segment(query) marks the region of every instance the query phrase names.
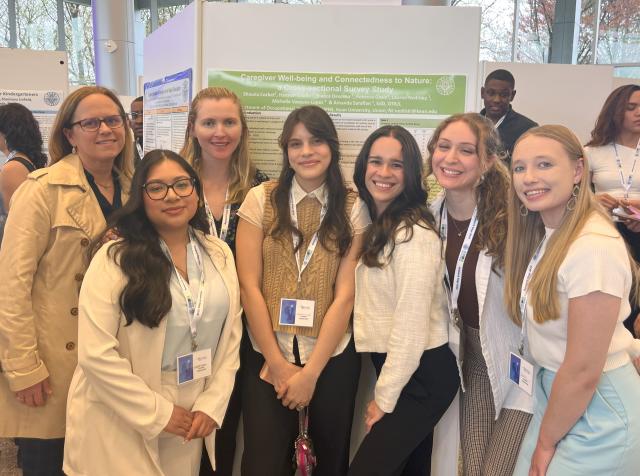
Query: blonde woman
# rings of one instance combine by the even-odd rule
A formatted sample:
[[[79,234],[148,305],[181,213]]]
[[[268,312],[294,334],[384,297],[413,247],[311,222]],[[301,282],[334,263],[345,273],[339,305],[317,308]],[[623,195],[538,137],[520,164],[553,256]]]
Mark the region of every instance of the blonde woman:
[[[132,168],[133,144],[124,109],[114,93],[102,87],[83,87],[71,93],[62,104],[50,135],[49,146],[50,166],[32,173],[12,197],[12,210],[7,221],[0,256],[0,272],[4,283],[0,290],[0,360],[3,372],[0,382],[0,436],[18,437],[24,475],[61,474],[65,425],[65,408],[70,381],[77,363],[78,292],[88,265],[86,251],[89,244],[106,227],[106,218],[126,200]]]
[[[628,298],[636,268],[627,251],[624,241],[590,190],[589,167],[580,143],[573,133],[562,126],[544,126],[528,131],[516,144],[512,164],[513,182],[509,212],[510,223],[505,261],[506,279],[505,293],[508,310],[527,338],[532,358],[540,367],[534,377],[536,408],[518,458],[514,475],[581,476],[587,474],[630,476],[637,474],[640,463],[640,378],[631,361],[640,354],[640,342],[634,339],[621,323],[631,310]],[[527,365],[524,358],[520,366],[521,371]]]
[[[184,147],[180,153],[196,170],[203,185],[205,208],[209,222],[211,233],[228,244],[235,256],[236,250],[235,244],[238,219],[237,213],[249,190],[267,180],[267,176],[256,168],[249,156],[249,131],[244,113],[237,95],[228,89],[219,87],[209,87],[200,91],[193,100],[190,109]],[[241,364],[223,425],[216,437],[216,461],[217,469],[214,473],[205,454],[203,454],[201,473],[203,476],[212,474],[231,475],[235,452],[236,433],[241,409],[241,398],[239,380],[242,370]],[[248,340],[244,330],[240,354],[244,354]]]
[[[497,132],[490,121],[476,113],[453,115],[439,125],[428,144],[429,156],[428,164],[445,193],[431,204],[445,247],[450,317],[449,342],[457,357],[463,376],[463,391],[460,395],[460,425],[464,475],[511,476],[522,440],[531,418],[533,398],[509,380],[509,355],[519,344],[520,330],[510,319],[503,302],[504,278],[504,258],[507,228],[507,200],[510,183],[508,172],[500,157],[500,140]]]

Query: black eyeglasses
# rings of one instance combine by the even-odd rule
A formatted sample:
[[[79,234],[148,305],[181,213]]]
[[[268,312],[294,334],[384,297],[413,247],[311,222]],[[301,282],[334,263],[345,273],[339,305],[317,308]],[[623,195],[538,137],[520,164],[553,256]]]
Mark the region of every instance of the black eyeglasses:
[[[141,112],[131,112],[130,114],[131,120],[136,120],[139,118],[143,118],[143,113]]]
[[[118,115],[114,115],[101,118],[89,118],[74,122],[70,124],[70,128],[76,125],[80,125],[81,129],[87,132],[94,132],[100,129],[102,123],[106,124],[110,129],[114,129],[122,127],[124,124],[124,120],[122,116]]]
[[[193,178],[184,178],[176,181],[172,184],[168,184],[161,182],[150,182],[143,185],[142,187],[145,191],[148,197],[153,200],[163,200],[167,195],[170,188],[177,196],[183,198],[190,196],[193,192],[195,187]]]

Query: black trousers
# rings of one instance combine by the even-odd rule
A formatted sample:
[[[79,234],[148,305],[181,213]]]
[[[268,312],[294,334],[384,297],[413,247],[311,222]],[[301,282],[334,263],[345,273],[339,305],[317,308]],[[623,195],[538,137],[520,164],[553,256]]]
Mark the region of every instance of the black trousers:
[[[294,441],[298,434],[298,412],[284,407],[278,399],[273,386],[260,379],[259,373],[265,361],[261,354],[250,349],[247,356],[246,369],[242,377],[244,444],[242,476],[289,476],[294,474],[293,457]],[[352,339],[344,351],[329,360],[318,380],[309,409],[309,432],[319,461],[313,476],[344,476],[348,470],[350,436],[361,363]]]
[[[446,344],[437,348],[427,350],[422,355],[419,366],[403,389],[393,412],[385,415],[376,423],[365,437],[352,462],[348,475],[353,476],[424,476],[430,474],[430,459],[433,429],[447,409],[455,396],[460,384],[455,357]],[[386,354],[370,354],[378,376],[386,358]]]
[[[64,438],[54,439],[16,438],[15,441],[18,447],[19,463],[22,469],[23,476],[65,476],[62,470],[64,449]]]
[[[207,449],[203,446],[199,476],[232,476],[236,446],[236,437],[239,420],[242,408],[241,375],[244,369],[247,352],[251,347],[251,345],[246,328],[243,322],[243,330],[240,347],[240,366],[235,377],[234,387],[230,398],[225,416],[221,428],[216,434],[215,442],[216,470],[212,469]]]
[[[631,231],[621,223],[617,223],[617,228],[625,241],[628,245],[634,259],[638,262],[640,262],[640,233],[636,233]],[[633,292],[632,292],[630,297],[632,301],[631,306],[631,312],[624,322],[624,324],[629,331],[634,335],[634,329],[633,329],[636,317],[640,311],[640,308],[633,301],[636,299]]]

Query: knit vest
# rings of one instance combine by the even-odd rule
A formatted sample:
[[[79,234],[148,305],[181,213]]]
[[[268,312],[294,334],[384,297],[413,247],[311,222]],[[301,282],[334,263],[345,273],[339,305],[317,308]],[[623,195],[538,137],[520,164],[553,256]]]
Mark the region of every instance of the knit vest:
[[[293,240],[290,232],[277,237],[270,235],[275,221],[276,213],[271,200],[273,190],[277,184],[276,180],[264,183],[265,193],[265,204],[263,224],[264,239],[263,244],[263,261],[262,292],[266,302],[274,331],[313,337],[318,337],[324,316],[333,301],[336,277],[341,258],[337,250],[327,250],[319,240],[311,259],[301,276],[301,282],[298,282],[298,269],[293,250]],[[319,229],[320,221],[321,204],[316,198],[307,196],[297,204],[298,229],[302,232],[303,240],[298,252],[301,265],[305,252],[314,233]],[[281,298],[312,300],[315,302],[315,313],[312,327],[279,325],[280,302]],[[346,201],[347,216],[350,216],[357,194],[349,190]]]

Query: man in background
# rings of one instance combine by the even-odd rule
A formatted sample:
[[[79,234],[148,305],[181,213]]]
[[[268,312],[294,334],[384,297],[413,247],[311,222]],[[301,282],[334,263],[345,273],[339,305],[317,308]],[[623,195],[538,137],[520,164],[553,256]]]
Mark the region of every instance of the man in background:
[[[508,71],[501,68],[490,73],[486,78],[484,85],[481,89],[481,96],[485,106],[480,113],[490,119],[494,124],[501,138],[506,155],[505,160],[509,165],[514,145],[518,138],[529,129],[538,126],[536,122],[513,110],[511,105],[516,93],[514,76]]]
[[[133,131],[135,139],[135,150],[136,158],[135,163],[137,164],[142,159],[143,155],[143,95],[133,100],[130,106],[130,125]]]

